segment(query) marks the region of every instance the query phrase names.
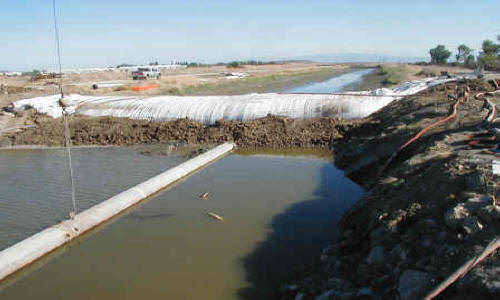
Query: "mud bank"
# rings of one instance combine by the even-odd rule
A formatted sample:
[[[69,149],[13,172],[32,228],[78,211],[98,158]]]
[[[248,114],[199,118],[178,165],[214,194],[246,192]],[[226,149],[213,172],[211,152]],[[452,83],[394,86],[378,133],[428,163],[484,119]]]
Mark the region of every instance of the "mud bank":
[[[340,121],[329,118],[320,118],[301,120],[271,116],[247,122],[235,121],[219,121],[212,125],[204,125],[198,122],[185,119],[167,122],[152,122],[122,118],[105,117],[101,118],[81,117],[70,118],[71,141],[73,145],[132,145],[176,141],[193,144],[217,144],[233,140],[238,146],[253,147],[329,147],[334,140],[342,137],[337,129]],[[26,121],[37,126],[21,132],[5,135],[3,146],[30,145],[60,146],[64,144],[63,132],[63,124],[61,119],[55,119],[32,112]]]
[[[468,260],[479,254],[500,231],[500,209],[498,201],[499,176],[492,173],[492,161],[499,159],[498,152],[490,148],[496,146],[492,136],[481,123],[488,113],[482,102],[472,99],[460,106],[457,118],[433,130],[402,151],[387,165],[388,159],[394,151],[426,126],[447,116],[454,101],[447,96],[455,93],[455,84],[446,84],[393,103],[361,122],[338,127],[344,138],[333,144],[336,165],[345,170],[349,177],[363,186],[368,191],[352,209],[346,212],[340,222],[338,239],[324,250],[317,261],[299,274],[297,280],[284,287],[281,293],[281,299],[420,299]],[[440,295],[441,299],[475,299],[500,295],[500,255],[497,251]],[[486,82],[468,81],[472,96],[480,91],[493,90]],[[500,103],[500,96],[489,98],[496,104]]]

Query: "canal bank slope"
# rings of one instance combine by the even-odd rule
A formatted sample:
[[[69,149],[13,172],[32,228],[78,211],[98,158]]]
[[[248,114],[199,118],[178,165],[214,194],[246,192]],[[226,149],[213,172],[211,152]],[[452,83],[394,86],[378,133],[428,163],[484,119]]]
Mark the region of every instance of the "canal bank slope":
[[[221,120],[212,125],[205,125],[199,122],[186,119],[182,119],[166,122],[153,122],[124,118],[102,117],[98,118],[77,116],[71,118],[70,124],[72,144],[76,146],[85,145],[132,145],[149,143],[177,142],[191,144],[217,144],[233,140],[238,146],[249,147],[271,147],[275,148],[292,147],[329,147],[334,140],[342,137],[336,128],[342,121],[330,118],[316,118],[303,120],[272,116],[245,122]],[[4,134],[3,146],[29,145],[50,146],[60,146],[64,144],[63,124],[61,119],[56,119],[30,111],[29,122],[37,127],[17,133]]]
[[[302,272],[296,282],[284,287],[281,295],[283,299],[354,299],[358,298],[393,299],[420,299],[467,261],[481,253],[500,231],[500,209],[498,202],[499,175],[493,175],[492,162],[499,159],[497,150],[489,149],[496,144],[483,122],[488,113],[482,101],[472,99],[458,106],[458,117],[434,129],[390,158],[400,146],[404,144],[423,128],[449,115],[455,102],[448,95],[455,95],[456,83],[448,83],[392,103],[363,121],[337,127],[343,138],[333,144],[336,165],[343,169],[350,178],[363,186],[368,191],[354,207],[344,214],[339,224],[339,238],[325,249],[315,264]],[[500,295],[500,256],[497,251],[439,296],[448,299],[472,299]],[[471,94],[494,90],[492,86],[483,81],[469,81],[458,85],[459,90],[467,84],[471,89]],[[500,96],[491,96],[489,100],[498,105]]]

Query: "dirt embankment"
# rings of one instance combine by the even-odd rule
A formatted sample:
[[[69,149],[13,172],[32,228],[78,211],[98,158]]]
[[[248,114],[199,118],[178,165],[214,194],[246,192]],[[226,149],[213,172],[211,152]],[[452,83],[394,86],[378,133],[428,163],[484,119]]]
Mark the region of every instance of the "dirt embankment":
[[[307,120],[300,120],[271,116],[246,122],[222,120],[213,125],[204,125],[198,122],[185,119],[167,122],[154,122],[110,117],[98,118],[82,117],[78,116],[70,119],[71,140],[73,145],[130,145],[171,141],[198,144],[217,144],[228,141],[234,141],[238,146],[259,147],[329,147],[334,140],[341,137],[336,128],[339,122],[329,118],[319,118]],[[6,135],[7,142],[11,145],[35,145],[60,146],[64,143],[62,119],[54,119],[32,112],[27,123],[36,125],[36,128],[27,129],[19,133]]]
[[[500,231],[500,209],[498,205],[500,178],[492,173],[492,161],[499,158],[497,150],[491,149],[499,142],[481,125],[488,112],[481,101],[472,99],[460,106],[457,118],[433,130],[403,150],[387,165],[389,157],[402,145],[423,128],[448,115],[454,102],[448,95],[455,94],[455,83],[438,87],[391,104],[362,122],[343,126],[344,139],[334,144],[335,163],[351,178],[366,188],[367,193],[352,209],[345,213],[339,225],[339,238],[325,249],[316,263],[301,274],[296,283],[286,286],[282,295],[285,300],[300,295],[306,299],[359,299],[419,299],[469,259],[480,253]],[[439,296],[444,299],[475,299],[500,295],[500,253],[496,252]],[[473,93],[494,89],[483,81],[468,81]],[[496,103],[500,103],[500,96],[489,98]]]

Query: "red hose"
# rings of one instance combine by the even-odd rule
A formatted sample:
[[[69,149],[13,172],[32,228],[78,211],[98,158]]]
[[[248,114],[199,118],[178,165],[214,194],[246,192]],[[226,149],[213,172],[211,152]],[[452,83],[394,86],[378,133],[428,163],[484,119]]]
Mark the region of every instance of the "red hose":
[[[473,268],[487,257],[500,248],[500,239],[497,235],[490,243],[479,256],[473,258],[468,261],[447,278],[429,293],[424,299],[432,299],[440,295],[444,290],[466,274]],[[383,172],[390,164],[400,151],[412,143],[416,141],[431,129],[441,125],[455,118],[458,111],[458,105],[462,102],[457,100],[453,107],[453,111],[449,116],[426,127],[404,144],[390,156],[384,167],[382,168],[381,172]],[[492,111],[486,119],[487,122],[492,122],[498,114],[495,103],[485,98],[485,99],[492,108]],[[479,100],[483,99],[485,95],[492,95],[500,92],[500,90],[496,90],[493,92],[481,93],[475,94],[475,99]]]
[[[429,293],[424,299],[433,299],[438,296],[446,289],[469,272],[473,268],[487,257],[496,251],[500,246],[500,239],[496,236],[479,256],[473,258],[468,261],[460,267],[453,273]],[[488,122],[492,122],[497,115],[497,109],[495,104],[484,96],[490,94],[490,95],[495,94],[500,92],[500,89],[490,93],[481,93],[475,95],[475,99],[480,100],[484,98],[492,108],[492,110],[486,120]],[[400,150],[405,147],[412,142],[419,138],[424,133],[424,131],[429,129],[441,122],[443,123],[450,119],[454,115],[456,115],[456,111],[457,105],[459,102],[458,100],[454,107],[454,112],[448,117],[440,121],[435,123],[421,131],[420,133],[400,148]]]
[[[455,118],[457,114],[458,110],[458,106],[461,102],[457,100],[453,108],[453,112],[447,117],[432,124],[428,126],[423,129],[416,135],[411,139],[401,146],[398,151],[400,151],[409,145],[417,140],[430,130],[443,124]]]
[[[409,145],[416,141],[420,138],[427,132],[431,129],[441,125],[455,118],[457,114],[458,110],[458,106],[461,102],[457,100],[454,106],[453,107],[453,111],[449,116],[434,123],[428,126],[423,129],[416,135],[401,146],[395,151],[393,153],[389,158],[384,166],[380,172],[380,173],[384,171],[390,165],[394,158],[398,155],[400,151],[407,147]]]
[[[496,106],[497,105],[488,99],[487,100],[488,102],[492,108],[492,112],[488,118],[487,117],[487,121],[491,123],[496,117],[498,113]]]
[[[418,134],[408,141],[397,150],[400,151],[409,145],[417,140],[430,130],[443,124],[455,118],[457,114],[458,110],[458,105],[462,102],[457,100],[454,106],[452,114],[447,117],[432,124],[421,130]],[[492,113],[488,116],[487,121],[490,122],[496,118],[497,114],[497,110],[496,105],[492,102],[490,100],[486,99],[492,108]],[[476,94],[475,99],[481,100],[484,96],[490,94],[490,95],[495,94],[500,92],[500,90],[495,90],[497,91]]]
[[[453,108],[453,112],[450,115],[443,119],[431,124],[423,129],[416,135],[401,146],[389,157],[386,163],[380,172],[383,172],[390,165],[394,158],[398,155],[400,151],[419,139],[426,133],[430,130],[443,124],[455,118],[457,114],[458,110],[458,105],[462,102],[457,99],[457,100]],[[492,102],[490,100],[486,99],[492,108],[492,112],[486,120],[490,122],[494,121],[497,114],[497,110],[496,105]],[[487,92],[479,93],[474,96],[475,99],[480,100],[486,95],[492,95],[500,92],[500,90],[496,90],[492,92]]]
[[[473,258],[468,261],[460,267],[446,279],[429,293],[424,299],[432,299],[436,297],[441,294],[444,290],[469,272],[473,268],[482,261],[497,250],[500,246],[500,239],[498,236],[493,239],[483,251],[480,255]]]

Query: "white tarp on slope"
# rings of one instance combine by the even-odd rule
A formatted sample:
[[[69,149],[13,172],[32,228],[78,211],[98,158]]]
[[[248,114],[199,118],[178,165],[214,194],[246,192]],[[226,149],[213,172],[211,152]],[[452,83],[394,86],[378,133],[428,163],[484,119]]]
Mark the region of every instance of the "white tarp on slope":
[[[65,102],[69,104],[69,111],[78,114],[93,116],[105,116],[124,117],[155,121],[164,121],[187,118],[208,124],[212,124],[219,119],[251,120],[269,115],[276,115],[294,118],[309,118],[325,116],[347,118],[360,118],[365,117],[403,96],[414,94],[427,88],[453,79],[430,78],[426,79],[408,82],[394,89],[378,89],[373,91],[353,92],[349,94],[277,94],[273,93],[230,96],[157,96],[151,97],[129,96],[85,96],[74,94],[65,97]],[[53,117],[59,117],[63,114],[61,108],[58,104],[59,95],[20,100],[13,103],[14,110],[20,111],[30,107]]]

